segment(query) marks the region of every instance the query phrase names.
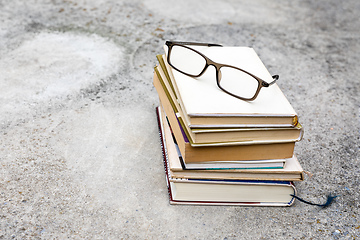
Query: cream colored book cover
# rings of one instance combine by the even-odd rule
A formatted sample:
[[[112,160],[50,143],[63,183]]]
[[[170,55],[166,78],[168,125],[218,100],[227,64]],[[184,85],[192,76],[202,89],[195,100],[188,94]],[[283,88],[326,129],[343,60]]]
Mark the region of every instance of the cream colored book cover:
[[[216,84],[216,75],[215,68],[210,65],[205,74],[198,78],[189,77],[171,68],[165,59],[165,63],[181,107],[189,118],[196,117],[271,117],[297,119],[297,114],[277,84],[274,84],[267,88],[262,88],[258,97],[253,101],[245,101],[237,99],[222,91]],[[266,81],[271,82],[272,78],[270,74],[254,50],[248,47],[197,47],[196,49],[204,54],[214,61],[235,66],[250,72]],[[167,49],[165,45],[165,51],[167,54]]]

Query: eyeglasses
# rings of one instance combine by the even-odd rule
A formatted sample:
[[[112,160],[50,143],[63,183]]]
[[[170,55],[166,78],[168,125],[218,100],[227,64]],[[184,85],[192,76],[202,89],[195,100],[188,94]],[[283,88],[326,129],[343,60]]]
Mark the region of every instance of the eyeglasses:
[[[195,49],[188,47],[188,45],[215,47],[222,47],[222,45],[216,44],[189,42],[185,42],[165,41],[168,48],[167,60],[170,66],[176,70],[190,77],[200,77],[210,65],[214,66],[216,69],[216,74],[217,84],[220,89],[230,95],[239,99],[247,101],[255,100],[259,93],[262,87],[268,87],[273,84],[278,80],[279,76],[277,75],[272,76],[273,81],[269,83],[250,73],[240,68],[225,64],[216,63]]]

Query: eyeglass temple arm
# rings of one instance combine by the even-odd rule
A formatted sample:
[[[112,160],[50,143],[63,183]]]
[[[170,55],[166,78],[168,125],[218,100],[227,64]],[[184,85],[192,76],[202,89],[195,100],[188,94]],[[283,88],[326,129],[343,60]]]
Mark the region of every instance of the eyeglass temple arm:
[[[173,43],[183,45],[190,45],[205,46],[211,47],[213,46],[222,47],[222,45],[218,44],[209,43],[205,43],[191,42],[170,41],[166,41],[166,45],[173,44]]]
[[[274,75],[272,76],[273,80],[273,81],[269,83],[265,82],[264,81],[262,85],[265,87],[268,87],[273,84],[279,79],[279,75]]]

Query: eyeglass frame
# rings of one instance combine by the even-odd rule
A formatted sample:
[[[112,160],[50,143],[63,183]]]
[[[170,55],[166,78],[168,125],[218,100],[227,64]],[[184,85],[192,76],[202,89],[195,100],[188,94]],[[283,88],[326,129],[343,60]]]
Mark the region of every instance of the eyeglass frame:
[[[268,87],[272,85],[279,79],[279,75],[272,75],[273,81],[269,83],[243,69],[236,67],[231,65],[218,63],[210,59],[200,52],[185,45],[205,46],[210,47],[223,47],[222,45],[218,44],[206,43],[188,42],[168,41],[164,42],[168,47],[167,61],[171,67],[185,75],[192,77],[200,77],[206,70],[210,66],[214,66],[216,70],[216,79],[217,85],[221,90],[234,97],[243,100],[248,101],[252,101],[256,99],[262,87]],[[232,93],[221,87],[220,82],[221,80],[220,76],[221,72],[220,71],[221,67],[229,67],[234,68],[243,72],[251,76],[258,81],[258,86],[256,92],[253,97],[249,98],[245,98]],[[170,58],[172,47],[177,45],[186,48],[195,52],[204,58],[206,62],[204,69],[197,75],[189,74],[180,70],[176,67],[171,64]]]

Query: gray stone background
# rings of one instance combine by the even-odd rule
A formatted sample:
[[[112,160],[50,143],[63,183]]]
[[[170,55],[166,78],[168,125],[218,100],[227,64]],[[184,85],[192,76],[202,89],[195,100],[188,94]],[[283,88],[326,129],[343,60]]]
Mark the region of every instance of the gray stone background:
[[[359,202],[359,69],[360,30],[359,18],[360,2],[356,0],[340,1],[264,1],[228,0],[224,1],[98,0],[82,0],[22,1],[0,0],[0,239],[262,239],[360,239]],[[305,130],[304,139],[296,145],[295,151],[304,169],[314,175],[296,184],[299,195],[313,202],[324,203],[328,193],[340,195],[333,204],[325,209],[297,202],[290,208],[269,207],[169,206],[155,112],[159,100],[152,84],[153,68],[156,63],[155,55],[162,52],[162,44],[169,39],[221,43],[225,45],[250,46],[255,49],[271,73],[280,75],[279,85],[299,115]]]

